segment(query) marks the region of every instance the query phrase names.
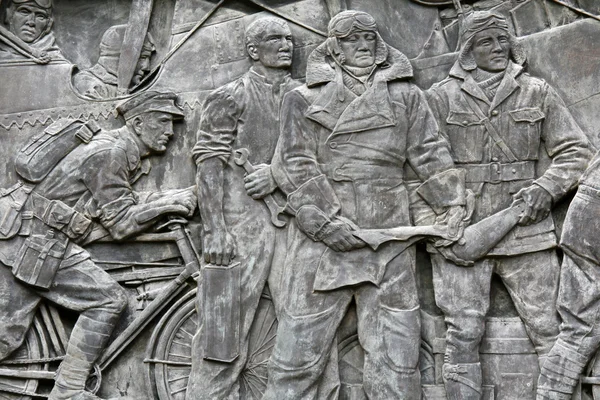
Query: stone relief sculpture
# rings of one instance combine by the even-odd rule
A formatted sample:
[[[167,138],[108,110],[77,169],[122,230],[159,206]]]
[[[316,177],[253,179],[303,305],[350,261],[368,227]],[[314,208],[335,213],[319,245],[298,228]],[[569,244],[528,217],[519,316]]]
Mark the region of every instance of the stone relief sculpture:
[[[525,54],[519,44],[509,32],[506,19],[500,13],[479,11],[468,16],[464,22],[459,57],[448,78],[430,88],[429,99],[443,134],[450,143],[456,166],[465,172],[467,187],[475,192],[474,223],[509,206],[516,200],[524,200],[526,207],[517,227],[472,268],[464,268],[433,252],[432,257],[436,303],[443,310],[448,327],[444,375],[446,390],[449,399],[480,399],[482,379],[478,348],[484,331],[484,319],[489,308],[491,274],[498,273],[506,286],[542,362],[557,338],[559,321],[555,306],[560,272],[558,257],[553,249],[557,244],[550,207],[575,186],[591,155],[587,139],[575,122],[563,102],[547,83],[524,72]],[[550,165],[542,170],[538,166],[542,149],[551,157]]]
[[[192,214],[196,199],[192,191],[182,191],[144,194],[132,192],[130,184],[140,177],[141,158],[164,152],[173,130],[173,119],[184,116],[175,104],[176,95],[147,92],[120,105],[118,111],[126,121],[126,125],[118,130],[97,134],[95,126],[82,125],[75,135],[84,142],[65,155],[65,141],[49,139],[65,131],[73,136],[70,121],[49,129],[24,149],[24,154],[17,166],[26,181],[17,185],[9,195],[23,200],[23,214],[30,213],[29,228],[19,230],[19,235],[9,241],[3,241],[2,268],[4,288],[9,289],[2,298],[2,360],[22,344],[41,299],[46,299],[80,313],[71,335],[65,356],[49,399],[98,398],[84,391],[89,373],[106,344],[127,300],[122,289],[110,276],[91,261],[89,254],[77,244],[94,240],[108,234],[118,241],[146,229],[157,219],[168,213]],[[64,156],[55,166],[39,162],[62,151]],[[11,209],[10,203],[5,202],[5,212]],[[93,220],[101,224],[95,228]]]
[[[598,155],[596,155],[581,179],[578,191],[568,210],[560,246],[564,253],[560,276],[560,282],[557,303],[557,308],[561,318],[560,332],[556,341],[542,365],[538,385],[538,399],[556,398],[561,399],[571,399],[582,373],[599,346],[597,331],[597,302],[598,296],[597,269],[599,264],[596,247],[593,241],[596,236],[598,221],[589,217],[597,215],[598,166]]]
[[[239,377],[248,359],[249,336],[261,295],[273,266],[280,262],[280,248],[285,242],[285,232],[272,225],[270,211],[260,199],[272,194],[277,188],[270,166],[279,134],[279,117],[282,98],[287,92],[300,84],[290,76],[293,46],[290,28],[284,20],[268,17],[257,19],[248,26],[245,33],[246,50],[253,63],[251,69],[240,78],[214,91],[207,99],[203,110],[196,144],[193,149],[193,156],[198,166],[197,177],[199,207],[203,222],[203,249],[205,269],[198,293],[198,306],[202,313],[202,328],[194,337],[192,369],[187,391],[187,399],[235,398],[239,390]],[[255,165],[256,171],[244,177],[246,171],[235,163],[237,149],[245,149],[247,160]],[[224,281],[231,286],[229,297],[212,299],[204,294],[215,290],[210,286],[222,286]],[[226,332],[222,345],[216,345],[219,329]],[[271,294],[276,301],[280,293],[271,289]],[[230,326],[219,326],[219,321],[230,321]]]
[[[52,60],[63,59],[60,49],[57,45],[52,31],[53,23],[53,9],[51,0],[9,0],[4,21],[6,28],[0,30],[0,61],[13,60],[17,61],[31,58],[40,63],[46,63]]]
[[[420,398],[418,362],[420,329],[418,296],[413,273],[414,249],[401,250],[392,243],[374,252],[352,233],[359,228],[382,228],[410,224],[407,191],[402,183],[403,165],[406,160],[417,172],[424,182],[419,189],[420,195],[441,213],[446,213],[456,235],[464,214],[464,178],[454,169],[447,144],[438,136],[437,127],[422,92],[407,80],[412,76],[412,69],[406,57],[383,41],[372,16],[363,12],[345,11],[332,18],[328,28],[328,39],[312,53],[308,60],[306,85],[289,93],[285,98],[281,114],[281,135],[272,171],[279,186],[287,195],[287,208],[295,217],[290,228],[284,271],[283,291],[289,294],[282,309],[265,398],[316,399],[317,386],[333,343],[336,329],[353,297],[357,305],[359,339],[365,351],[365,359],[363,385],[368,398]]]
[[[90,68],[80,72],[74,76],[73,83],[76,90],[83,95],[92,99],[108,99],[115,98],[124,93],[119,93],[117,76],[120,57],[127,26],[128,25],[117,25],[109,28],[103,35],[100,44],[100,55],[96,64]],[[148,33],[144,42],[139,60],[135,69],[135,73],[131,82],[132,87],[138,85],[142,79],[150,70],[150,60],[156,49],[155,48],[151,34]]]
[[[598,136],[600,6],[593,0],[199,0],[98,0],[92,1],[0,0],[0,153],[5,161],[0,169],[0,398],[169,400],[214,399],[413,399],[600,400],[600,363],[596,355],[597,269],[595,208]]]

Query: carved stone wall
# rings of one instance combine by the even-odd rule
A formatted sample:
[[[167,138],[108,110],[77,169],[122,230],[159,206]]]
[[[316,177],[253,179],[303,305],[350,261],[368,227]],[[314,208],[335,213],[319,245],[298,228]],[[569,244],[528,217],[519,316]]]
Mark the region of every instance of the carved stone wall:
[[[596,351],[598,347],[597,227],[598,163],[594,155],[600,143],[600,6],[595,0],[96,0],[0,0],[0,234],[0,397],[12,399],[220,399],[600,399]]]

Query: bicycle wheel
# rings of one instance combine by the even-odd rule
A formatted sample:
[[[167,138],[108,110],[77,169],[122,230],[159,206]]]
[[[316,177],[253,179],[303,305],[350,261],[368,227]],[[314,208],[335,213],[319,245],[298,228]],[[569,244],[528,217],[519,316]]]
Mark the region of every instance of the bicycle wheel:
[[[23,345],[14,352],[0,364],[0,369],[16,371],[43,371],[48,369],[47,364],[37,363],[27,363],[27,361],[48,357],[47,340],[43,328],[36,318],[27,334]],[[35,393],[38,387],[38,381],[37,379],[0,376],[0,400],[30,400],[32,397],[26,393]]]
[[[148,382],[154,398],[162,400],[184,400],[191,368],[191,359],[192,339],[198,328],[198,318],[195,307],[196,290],[192,290],[182,297],[163,317],[155,328],[147,349],[148,359],[146,365]],[[262,298],[256,313],[254,326],[250,334],[250,340],[248,361],[245,368],[240,377],[240,390],[241,398],[245,400],[257,400],[261,398],[267,383],[267,363],[270,357],[274,343],[277,326],[273,304],[270,300]]]

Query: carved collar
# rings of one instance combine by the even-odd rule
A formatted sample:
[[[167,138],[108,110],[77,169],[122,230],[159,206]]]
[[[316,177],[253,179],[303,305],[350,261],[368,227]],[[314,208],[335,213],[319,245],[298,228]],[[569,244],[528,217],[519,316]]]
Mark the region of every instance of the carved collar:
[[[476,82],[471,73],[463,69],[457,61],[450,72],[450,76],[463,81],[460,88],[465,92],[489,105],[491,110],[498,106],[516,90],[521,87],[520,86],[516,79],[524,70],[523,66],[517,64],[511,61],[509,61],[506,71],[494,98],[491,102],[478,83]]]
[[[328,54],[327,48],[325,42],[312,52],[307,61],[306,78],[306,83],[308,87],[335,81],[336,75],[333,61]],[[413,78],[413,71],[411,63],[405,55],[391,46],[387,45],[388,51],[388,56],[386,60],[378,66],[378,72],[380,72],[380,78],[385,81],[389,81],[399,79]]]

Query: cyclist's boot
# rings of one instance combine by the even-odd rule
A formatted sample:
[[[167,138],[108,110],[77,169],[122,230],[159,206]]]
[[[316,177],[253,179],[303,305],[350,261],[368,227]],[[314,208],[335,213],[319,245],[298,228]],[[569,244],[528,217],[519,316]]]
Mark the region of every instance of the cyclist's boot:
[[[95,311],[80,315],[78,320],[73,329],[68,345],[65,358],[61,364],[57,374],[54,387],[49,396],[49,400],[69,400],[84,392],[86,381],[94,364],[105,347],[109,339],[120,313],[111,313],[104,311]],[[90,316],[94,316],[93,320]]]
[[[482,395],[482,373],[480,363],[467,363],[453,364],[445,363],[443,366],[443,375],[444,383],[448,400],[480,400]]]

